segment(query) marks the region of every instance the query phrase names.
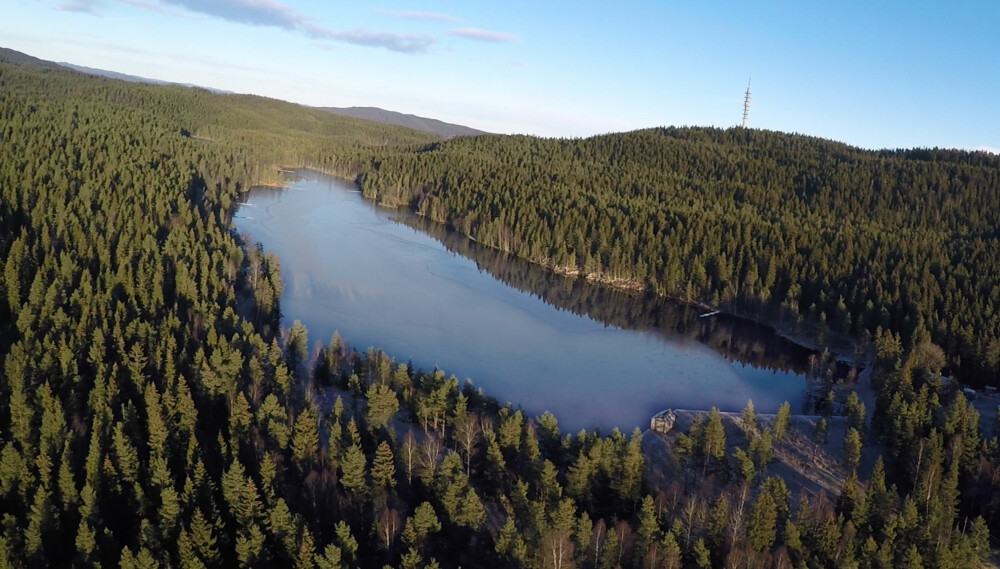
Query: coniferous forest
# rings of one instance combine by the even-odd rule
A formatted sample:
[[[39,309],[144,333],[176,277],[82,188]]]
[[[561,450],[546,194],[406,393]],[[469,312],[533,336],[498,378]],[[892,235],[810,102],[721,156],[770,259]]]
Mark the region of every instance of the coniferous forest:
[[[660,130],[574,141],[489,137],[441,143],[414,131],[343,118],[261,97],[214,94],[194,88],[140,85],[87,76],[5,51],[0,61],[0,566],[149,567],[659,567],[972,568],[988,555],[990,534],[1000,530],[1000,458],[995,433],[980,431],[977,411],[939,378],[943,368],[995,375],[997,170],[996,158],[936,151],[869,153],[807,138],[749,131]],[[369,195],[407,203],[492,245],[533,260],[644,283],[659,292],[702,299],[785,303],[852,333],[874,330],[876,406],[868,412],[849,398],[844,404],[852,426],[844,446],[851,473],[838,495],[799,496],[768,471],[772,445],[786,435],[788,412],[758,423],[751,407],[741,418],[747,444],[729,453],[719,412],[703,414],[672,440],[671,459],[678,478],[667,490],[649,484],[643,433],[560,432],[556,416],[530,417],[439,370],[413,370],[373,348],[359,353],[334,336],[309,365],[308,332],[300,323],[280,330],[280,260],[233,235],[230,222],[233,205],[252,184],[279,182],[278,168],[302,166],[360,179]],[[881,455],[871,472],[857,468],[860,448],[878,448]]]
[[[947,150],[866,151],[826,140],[749,129],[665,128],[571,140],[516,136],[483,136],[436,142],[416,152],[394,154],[379,160],[359,178],[366,196],[391,204],[402,203],[483,243],[543,265],[625,287],[640,287],[687,301],[700,301],[752,316],[788,310],[831,327],[832,331],[864,338],[891,332],[909,344],[929,337],[949,355],[948,372],[971,385],[999,384],[1000,372],[1000,156]]]

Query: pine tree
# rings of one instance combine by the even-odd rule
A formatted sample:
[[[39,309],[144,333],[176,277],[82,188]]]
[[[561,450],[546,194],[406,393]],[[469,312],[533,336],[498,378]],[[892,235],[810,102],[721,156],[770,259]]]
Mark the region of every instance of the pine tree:
[[[681,565],[681,549],[673,532],[668,531],[664,533],[663,537],[659,545],[660,561],[659,566],[663,569],[680,569]]]
[[[214,530],[211,524],[207,521],[200,508],[196,508],[190,522],[189,529],[190,537],[197,555],[205,564],[210,566],[215,563],[220,559],[220,553],[216,546],[216,538]]]
[[[858,430],[853,427],[849,427],[842,446],[842,451],[844,454],[844,460],[848,470],[853,471],[857,469],[861,456],[861,439]]]
[[[283,498],[278,498],[270,508],[265,513],[264,526],[273,537],[277,539],[279,543],[283,544],[286,552],[290,554],[294,552],[296,548],[295,538],[297,533],[295,519],[290,511],[286,502]]]
[[[845,405],[845,413],[849,419],[849,425],[860,432],[864,429],[866,418],[865,404],[861,402],[856,392],[852,390],[848,395]]]
[[[728,546],[727,536],[729,528],[730,507],[728,499],[724,493],[717,498],[708,514],[706,537],[706,542],[710,550],[717,552],[721,556],[724,554]],[[690,543],[690,526],[694,524],[689,524],[688,533],[688,543]]]
[[[344,521],[339,521],[335,527],[335,541],[340,552],[343,565],[351,566],[356,562],[359,545],[350,528]]]
[[[138,553],[133,555],[130,549],[126,547],[122,550],[119,563],[120,569],[156,569],[161,566],[155,559],[150,551],[144,547],[140,548]]]
[[[286,354],[289,368],[294,371],[298,369],[298,366],[306,360],[308,353],[308,333],[305,327],[299,320],[295,320],[289,330],[286,345]]]
[[[720,413],[717,408],[713,407],[710,410],[707,423],[702,434],[703,438],[700,451],[703,457],[703,475],[707,467],[710,460],[717,461],[722,459],[725,455],[725,432]]]
[[[340,548],[331,544],[325,547],[322,553],[315,558],[315,561],[317,569],[343,569],[344,567],[341,561],[341,552]]]
[[[71,471],[70,440],[66,439],[64,445],[59,467],[58,480],[58,486],[61,505],[64,511],[70,511],[76,508],[79,500],[79,494],[77,490],[73,475]],[[0,479],[0,488],[3,488],[3,483]]]
[[[376,487],[384,489],[394,488],[396,483],[395,476],[395,468],[392,450],[388,443],[382,441],[377,448],[375,456],[372,464],[371,473],[372,481]]]
[[[181,508],[180,499],[176,491],[170,486],[166,486],[160,490],[160,507],[158,513],[159,518],[158,523],[163,540],[167,542],[172,540],[181,515]]]
[[[528,554],[527,546],[522,536],[518,530],[512,517],[508,517],[499,532],[495,542],[495,551],[501,558],[506,559],[516,566],[523,566],[527,560]]]
[[[736,473],[741,484],[747,485],[751,483],[756,475],[756,469],[753,461],[742,448],[737,447],[732,454],[736,464]]]
[[[693,565],[699,569],[711,569],[712,565],[711,559],[711,555],[703,540],[699,539],[696,543],[692,551]]]
[[[917,548],[916,545],[912,545],[904,552],[900,566],[899,564],[900,569],[924,569],[924,561]]]
[[[421,569],[423,566],[423,559],[417,550],[411,547],[406,553],[402,555],[399,565],[400,569]]]
[[[256,523],[252,523],[246,530],[240,532],[236,539],[235,549],[238,561],[244,566],[252,566],[264,561],[265,552],[264,547],[265,537],[261,529]]]
[[[782,440],[787,430],[791,415],[791,411],[789,403],[785,400],[779,408],[776,414],[772,427],[772,434],[774,439],[778,441]]]
[[[315,547],[313,539],[310,532],[304,528],[299,541],[299,546],[295,562],[295,569],[313,569],[315,566],[314,557],[315,559]]]
[[[751,440],[750,451],[753,459],[759,470],[764,471],[773,458],[772,436],[770,432],[764,431]]]
[[[183,569],[204,569],[205,565],[197,556],[194,550],[194,546],[186,530],[181,529],[177,539],[177,555],[179,566]]]
[[[639,509],[638,518],[637,541],[636,545],[638,554],[643,557],[649,549],[656,544],[660,537],[660,528],[656,514],[652,496],[646,495],[643,499]]]
[[[638,502],[640,496],[645,465],[645,461],[642,451],[642,435],[637,427],[633,432],[628,444],[623,449],[623,455],[618,463],[620,466],[613,482],[613,487],[620,500],[632,507]]]
[[[24,535],[25,555],[35,563],[44,563],[47,555],[43,548],[43,534],[47,532],[52,521],[53,513],[50,497],[47,489],[43,486],[39,486],[35,491],[33,500],[28,519],[28,525]]]
[[[291,445],[294,459],[301,469],[305,471],[311,468],[312,463],[319,451],[318,419],[312,406],[306,406],[299,414],[294,424]]]
[[[75,544],[77,553],[77,559],[85,563],[93,562],[92,555],[97,545],[96,539],[96,535],[87,520],[82,518],[78,527],[75,540]]]
[[[242,392],[240,392],[233,403],[230,412],[230,423],[231,433],[236,441],[243,438],[249,430],[251,425],[252,417],[249,404]]]
[[[464,526],[476,531],[480,529],[485,522],[486,514],[485,509],[480,499],[473,488],[470,486],[465,490],[459,510],[459,515],[452,520],[459,526]]]
[[[389,386],[382,384],[373,384],[369,386],[366,395],[368,405],[365,417],[369,430],[376,431],[386,428],[389,422],[399,409],[399,403],[396,395]]]
[[[340,465],[340,483],[342,487],[350,493],[361,496],[365,495],[367,488],[366,474],[367,468],[367,461],[365,456],[358,445],[354,444],[346,449],[343,459]]]
[[[758,552],[766,551],[771,548],[776,536],[777,508],[770,494],[766,493],[760,493],[751,508],[747,529],[747,535],[751,549]]]
[[[572,531],[576,522],[576,507],[573,500],[568,498],[564,498],[558,502],[557,506],[553,510],[549,512],[549,523],[553,529],[562,531],[569,535]]]
[[[426,542],[427,537],[441,530],[441,524],[431,504],[427,502],[423,502],[415,508],[412,519],[413,524],[418,542],[421,545]]]
[[[752,400],[748,400],[746,405],[741,413],[741,426],[745,434],[748,436],[754,435],[757,430],[757,417]]]

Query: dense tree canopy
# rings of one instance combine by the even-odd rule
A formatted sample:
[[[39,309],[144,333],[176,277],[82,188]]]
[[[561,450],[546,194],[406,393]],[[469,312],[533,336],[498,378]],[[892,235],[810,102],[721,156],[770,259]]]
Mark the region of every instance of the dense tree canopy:
[[[436,142],[416,151],[383,156],[358,178],[366,195],[382,202],[404,204],[489,246],[559,270],[622,286],[641,287],[681,299],[703,301],[755,316],[785,308],[827,324],[835,331],[862,336],[882,328],[918,342],[927,334],[948,353],[951,371],[971,384],[996,383],[1000,378],[1000,214],[1000,158],[986,153],[942,150],[867,151],[816,138],[748,129],[663,128],[569,140],[516,136],[483,136]]]
[[[924,344],[906,350],[880,336],[880,396],[869,441],[898,440],[867,483],[848,483],[838,500],[803,501],[797,508],[782,480],[764,476],[772,433],[754,427],[741,459],[727,455],[717,412],[677,437],[674,451],[686,488],[656,492],[646,483],[642,433],[561,433],[554,415],[530,418],[439,371],[410,370],[374,348],[361,355],[334,337],[318,356],[314,384],[304,363],[305,325],[283,334],[277,327],[281,286],[277,258],[235,238],[228,223],[232,203],[253,183],[277,181],[275,166],[309,166],[352,177],[373,161],[429,144],[424,134],[344,119],[263,98],[218,95],[195,89],[133,85],[50,68],[15,65],[0,59],[0,359],[0,564],[16,566],[193,567],[270,566],[321,567],[707,567],[725,564],[824,567],[969,567],[987,553],[987,521],[997,523],[996,440],[979,436],[974,411],[956,398],[944,413],[935,413],[943,386],[927,383],[940,357]]]

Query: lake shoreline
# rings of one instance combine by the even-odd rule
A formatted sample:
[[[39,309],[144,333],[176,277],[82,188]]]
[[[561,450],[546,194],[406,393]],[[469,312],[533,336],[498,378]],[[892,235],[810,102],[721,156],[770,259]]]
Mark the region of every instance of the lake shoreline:
[[[849,344],[849,346],[820,345],[813,336],[800,331],[790,330],[783,324],[784,318],[763,318],[723,305],[714,306],[703,301],[689,300],[674,296],[655,293],[651,287],[633,279],[606,276],[598,272],[583,273],[579,268],[536,261],[484,243],[448,224],[436,221],[404,204],[382,202],[364,195],[363,189],[358,182],[358,178],[311,166],[295,167],[282,166],[277,168],[278,172],[284,175],[309,172],[328,176],[354,184],[365,200],[387,209],[404,210],[409,214],[424,218],[444,225],[447,229],[465,237],[480,246],[503,252],[516,258],[567,277],[584,279],[589,282],[612,289],[632,294],[650,294],[673,302],[703,309],[708,312],[717,311],[722,314],[771,328],[775,334],[796,345],[817,353],[827,352],[836,362],[855,367],[864,367],[868,355],[863,355],[860,362],[853,347],[857,345],[856,339],[839,335],[828,329],[821,330],[824,336],[834,338],[838,344]],[[287,189],[285,184],[264,183],[259,186]]]
[[[387,209],[404,210],[409,214],[424,218],[444,225],[447,229],[465,237],[480,246],[503,252],[516,258],[569,278],[582,278],[589,282],[612,289],[632,294],[650,294],[673,302],[703,309],[708,312],[716,311],[722,314],[771,328],[775,334],[796,345],[817,353],[827,352],[836,362],[863,369],[868,355],[862,355],[859,362],[854,346],[858,345],[856,339],[837,334],[828,329],[821,330],[824,336],[835,338],[838,344],[851,344],[847,346],[820,345],[813,336],[800,331],[790,330],[783,324],[784,318],[763,318],[722,305],[714,306],[703,301],[689,300],[674,296],[655,293],[651,287],[633,279],[607,276],[598,272],[585,273],[578,268],[536,261],[484,243],[448,224],[436,221],[406,205],[378,201],[365,195],[356,175],[352,177],[344,174],[311,166],[294,167],[283,166],[275,168],[282,175],[297,175],[301,172],[309,172],[328,176],[353,184],[365,200]],[[256,186],[287,189],[288,183],[258,183]]]
[[[345,341],[359,349],[375,345],[399,361],[411,360],[417,367],[446,369],[460,377],[470,377],[500,400],[513,401],[530,412],[550,411],[581,428],[643,425],[662,406],[685,408],[710,405],[737,411],[751,398],[761,411],[803,397],[809,351],[779,337],[770,326],[752,326],[752,320],[724,315],[698,320],[703,305],[687,303],[588,279],[583,275],[565,275],[490,248],[480,248],[456,231],[453,238],[501,263],[498,275],[484,268],[468,250],[452,251],[440,238],[448,234],[443,225],[433,224],[434,230],[397,223],[398,213],[417,220],[409,208],[373,208],[351,179],[307,168],[288,175],[288,184],[253,186],[261,192],[242,199],[260,213],[248,215],[239,210],[233,217],[234,230],[248,238],[245,247],[258,241],[281,261],[284,289],[280,302],[283,327],[298,319],[308,327],[311,339],[323,341],[338,330]]]
[[[651,287],[635,279],[608,276],[600,272],[585,272],[574,266],[556,265],[545,260],[537,260],[517,255],[510,251],[481,242],[474,237],[445,222],[433,219],[428,215],[412,209],[406,204],[379,200],[366,195],[355,178],[355,182],[365,199],[387,209],[405,210],[409,213],[443,225],[449,230],[463,236],[481,246],[503,252],[519,259],[567,277],[582,278],[589,282],[616,290],[633,294],[651,294],[674,302],[704,309],[708,312],[718,311],[723,314],[773,329],[775,333],[790,342],[817,353],[827,352],[836,362],[855,367],[863,367],[868,355],[856,354],[857,340],[837,333],[825,327],[817,332],[834,340],[821,346],[814,336],[798,330],[790,330],[784,323],[784,318],[765,318],[735,309],[725,304],[714,306],[703,301],[687,300],[674,296],[656,293]],[[805,324],[813,327],[822,325],[810,321]],[[770,307],[781,311],[781,307]]]

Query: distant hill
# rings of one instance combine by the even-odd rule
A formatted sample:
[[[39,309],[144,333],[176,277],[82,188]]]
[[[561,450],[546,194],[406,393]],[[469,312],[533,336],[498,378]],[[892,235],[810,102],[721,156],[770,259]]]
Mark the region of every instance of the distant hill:
[[[432,133],[443,138],[452,138],[462,136],[474,136],[488,133],[483,131],[464,126],[447,123],[439,120],[391,111],[375,107],[349,107],[345,108],[329,107],[319,107],[325,111],[339,115],[370,120],[376,122],[407,127],[416,130]]]
[[[100,69],[77,65],[66,62],[58,62],[58,65],[64,67],[80,72],[103,77],[121,80],[129,82],[153,84],[166,85],[171,84],[170,82],[161,80],[125,74],[113,71]]]
[[[198,85],[183,83],[177,83],[156,79],[137,76],[106,70],[77,65],[66,62],[60,62],[56,65],[87,74],[129,82],[159,85],[178,85],[186,87],[192,87],[203,88],[212,92],[226,94],[232,94],[232,92]]]
[[[42,69],[58,69],[62,68],[58,64],[48,61],[36,58],[26,54],[7,48],[0,47],[0,61],[31,68]]]
[[[1000,157],[983,152],[931,149],[870,151],[812,137],[759,130],[668,127],[569,140],[493,135],[457,138],[426,148],[386,156],[361,177],[363,195],[383,203],[409,205],[433,220],[443,222],[476,241],[548,267],[625,288],[647,288],[655,293],[703,303],[725,310],[755,318],[758,308],[792,310],[850,338],[890,331],[903,343],[933,341],[949,356],[945,372],[973,385],[1000,384],[1000,230]]]

